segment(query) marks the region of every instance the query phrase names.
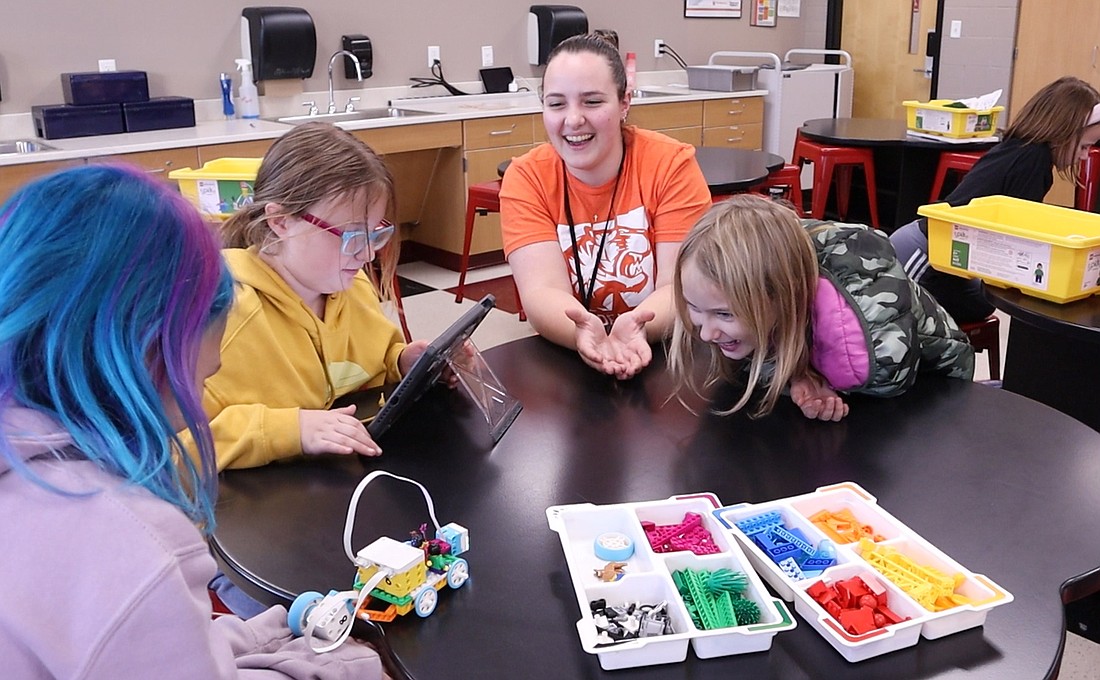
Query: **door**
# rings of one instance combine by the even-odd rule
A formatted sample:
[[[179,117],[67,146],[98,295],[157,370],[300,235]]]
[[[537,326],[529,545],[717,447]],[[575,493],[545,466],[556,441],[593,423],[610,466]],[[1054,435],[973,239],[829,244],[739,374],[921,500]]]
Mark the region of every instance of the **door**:
[[[1016,111],[1043,86],[1062,76],[1076,76],[1100,89],[1100,5],[1096,0],[1069,0],[1056,14],[1058,18],[1053,18],[1051,7],[1045,0],[1021,0],[1016,38],[1016,55],[1012,79],[1011,108]],[[1074,206],[1074,186],[1056,175],[1054,185],[1044,202],[1065,206]]]
[[[931,73],[926,73],[925,58],[928,33],[935,29],[938,0],[917,0],[885,2],[881,0],[830,0],[841,7],[839,19],[841,24],[839,48],[852,54],[854,78],[852,117],[904,119],[906,111],[901,102],[905,100],[928,101],[931,97]],[[836,31],[826,31],[832,36]]]

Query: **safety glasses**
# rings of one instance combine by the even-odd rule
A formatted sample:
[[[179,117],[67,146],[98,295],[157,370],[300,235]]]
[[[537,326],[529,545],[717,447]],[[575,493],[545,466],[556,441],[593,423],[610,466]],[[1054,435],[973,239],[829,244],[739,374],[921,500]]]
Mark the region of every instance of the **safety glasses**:
[[[369,229],[365,223],[350,223],[338,227],[310,213],[303,213],[299,218],[319,228],[341,237],[341,252],[347,256],[358,256],[369,246],[373,254],[390,242],[396,227],[390,222],[383,219],[374,229]]]

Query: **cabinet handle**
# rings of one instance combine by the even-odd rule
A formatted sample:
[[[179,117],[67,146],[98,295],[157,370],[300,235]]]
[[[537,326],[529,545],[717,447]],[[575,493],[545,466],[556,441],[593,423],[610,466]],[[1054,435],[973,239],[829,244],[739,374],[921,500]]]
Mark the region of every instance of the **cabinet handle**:
[[[732,109],[727,111],[727,115],[739,115],[745,113],[745,107],[740,107],[742,108],[734,110]]]
[[[1098,49],[1100,49],[1100,46],[1094,45],[1092,52],[1092,67],[1095,68],[1096,66]]]
[[[513,133],[516,127],[516,124],[512,124],[509,129],[505,130],[498,130],[490,131],[488,135],[493,136],[507,135]]]
[[[165,172],[165,168],[157,168],[155,169],[150,169],[146,170],[147,174],[161,174]]]
[[[743,141],[744,137],[744,135],[734,138],[730,138],[729,136],[726,140],[727,143],[738,142]]]

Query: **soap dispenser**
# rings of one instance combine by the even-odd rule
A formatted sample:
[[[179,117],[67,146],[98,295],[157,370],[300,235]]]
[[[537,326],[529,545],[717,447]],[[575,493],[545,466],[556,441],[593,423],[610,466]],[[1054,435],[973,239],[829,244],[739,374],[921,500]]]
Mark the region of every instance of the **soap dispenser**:
[[[237,70],[241,72],[241,83],[238,90],[239,96],[239,114],[241,118],[250,119],[258,119],[260,114],[257,88],[254,84],[251,61],[243,58],[236,60]]]

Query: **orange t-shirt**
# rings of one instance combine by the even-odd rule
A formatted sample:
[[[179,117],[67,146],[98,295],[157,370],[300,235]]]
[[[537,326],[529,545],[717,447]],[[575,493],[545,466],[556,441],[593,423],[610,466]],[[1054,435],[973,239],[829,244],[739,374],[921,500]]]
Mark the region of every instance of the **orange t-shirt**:
[[[656,288],[656,243],[679,243],[711,203],[709,188],[696,161],[694,147],[661,134],[629,126],[624,129],[626,154],[614,206],[609,206],[616,179],[592,188],[571,177],[567,183],[584,288],[589,288],[594,267],[598,267],[589,310],[608,321],[636,307]],[[547,142],[511,162],[500,191],[502,232],[505,255],[532,243],[556,241],[561,247],[575,296],[581,301],[571,235],[564,205],[563,163],[556,151]],[[608,229],[600,262],[595,262],[604,230]],[[614,224],[607,222],[613,214]]]

